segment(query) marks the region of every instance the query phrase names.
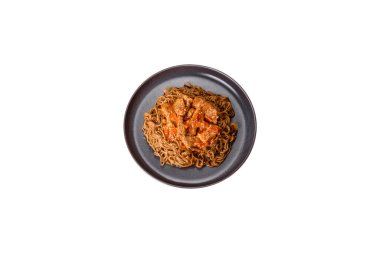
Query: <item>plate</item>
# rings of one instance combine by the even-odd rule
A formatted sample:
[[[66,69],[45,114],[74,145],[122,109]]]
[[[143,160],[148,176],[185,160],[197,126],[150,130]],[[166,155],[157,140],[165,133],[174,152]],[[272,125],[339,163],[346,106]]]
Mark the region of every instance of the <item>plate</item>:
[[[163,70],[153,75],[140,85],[131,98],[126,109],[124,120],[124,132],[126,143],[132,156],[136,161],[148,174],[161,181],[174,186],[191,188],[208,186],[224,180],[235,172],[241,167],[248,157],[253,147],[257,129],[255,113],[251,102],[248,96],[239,84],[230,77],[218,70],[209,67],[197,65],[178,65]],[[226,96],[230,99],[236,115],[231,120],[238,125],[237,137],[230,152],[220,166],[211,168],[206,166],[200,169],[195,167],[183,168],[179,168],[168,165],[160,166],[159,158],[154,155],[153,151],[145,139],[142,130],[144,118],[143,114],[153,107],[158,97],[162,95],[165,88],[174,87],[182,87],[186,82],[190,82],[216,94]]]

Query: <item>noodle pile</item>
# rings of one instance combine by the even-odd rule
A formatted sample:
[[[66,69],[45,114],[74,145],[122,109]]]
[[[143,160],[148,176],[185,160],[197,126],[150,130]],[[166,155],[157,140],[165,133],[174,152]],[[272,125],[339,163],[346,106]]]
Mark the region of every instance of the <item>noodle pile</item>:
[[[172,87],[164,91],[164,95],[158,98],[154,107],[144,114],[144,118],[143,133],[148,143],[154,151],[154,155],[159,156],[161,167],[165,164],[183,168],[195,165],[198,168],[205,166],[213,167],[218,166],[222,163],[230,151],[232,144],[236,138],[238,126],[230,120],[235,114],[230,101],[227,97],[214,94],[190,83],[186,83],[182,88]],[[197,109],[188,109],[195,105],[188,102],[188,107],[183,114],[173,114],[174,111],[179,108],[171,109],[173,115],[171,116],[167,113],[168,106],[175,106],[179,100],[183,105],[187,103],[186,99],[190,101],[200,101],[205,111],[201,112],[204,119],[204,123],[200,122],[198,118],[193,120],[195,113],[191,119],[199,125],[189,126],[185,125],[186,116],[186,112],[190,113]],[[175,116],[179,123],[169,123],[169,118]],[[213,118],[207,118],[207,113],[212,114],[213,111],[217,116]],[[207,126],[203,133],[196,133],[202,129],[197,126]],[[168,123],[173,125],[172,130],[167,127]],[[169,130],[176,131],[170,136]],[[191,137],[189,131],[194,132]],[[190,140],[189,144],[184,140]],[[187,121],[190,122],[190,115]],[[203,135],[207,136],[203,140]],[[182,130],[176,130],[182,128]]]

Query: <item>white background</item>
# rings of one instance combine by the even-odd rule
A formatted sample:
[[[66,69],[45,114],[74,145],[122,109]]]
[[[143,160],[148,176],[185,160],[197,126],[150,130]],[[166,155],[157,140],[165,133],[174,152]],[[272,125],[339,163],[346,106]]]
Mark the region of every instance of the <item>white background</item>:
[[[380,133],[380,92],[380,9],[377,1],[101,1],[0,1],[0,252],[274,252],[380,252]],[[180,189],[160,183],[141,170],[133,160],[125,144],[122,127],[125,108],[133,92],[147,77],[164,68],[183,63],[200,64],[216,68],[231,76],[242,85],[252,100],[258,119],[257,139],[250,157],[236,174],[219,184],[201,189]]]

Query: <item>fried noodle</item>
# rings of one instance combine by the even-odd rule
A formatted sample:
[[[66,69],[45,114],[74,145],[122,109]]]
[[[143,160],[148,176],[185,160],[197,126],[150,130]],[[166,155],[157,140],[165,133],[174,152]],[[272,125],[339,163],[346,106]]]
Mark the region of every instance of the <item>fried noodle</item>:
[[[195,165],[198,168],[205,166],[213,167],[218,166],[225,160],[237,135],[238,126],[230,121],[235,114],[230,100],[226,97],[212,93],[190,83],[186,83],[182,88],[172,87],[164,91],[164,95],[158,98],[153,108],[144,114],[144,118],[143,133],[148,143],[153,150],[155,155],[159,157],[161,166],[165,164],[183,168]]]

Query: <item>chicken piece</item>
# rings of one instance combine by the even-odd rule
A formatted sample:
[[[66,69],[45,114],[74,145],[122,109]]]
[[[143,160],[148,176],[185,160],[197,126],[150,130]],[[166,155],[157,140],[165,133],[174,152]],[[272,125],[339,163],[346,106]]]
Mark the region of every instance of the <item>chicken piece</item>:
[[[190,108],[193,101],[194,100],[190,97],[186,95],[184,95],[182,96],[185,103],[185,106],[188,108]]]
[[[166,123],[164,124],[163,125],[163,129],[164,135],[167,140],[174,141],[176,138],[177,133],[177,129],[176,127],[178,124],[178,118],[174,111],[172,106],[169,104],[166,103],[161,105],[161,109],[162,115],[163,115],[165,120],[162,120]]]
[[[199,109],[194,109],[194,111],[191,118],[187,121],[188,128],[188,132],[190,136],[195,136],[197,133],[198,129],[203,122],[203,115],[201,110]]]
[[[195,97],[193,100],[193,104],[192,102],[193,107],[199,109],[197,108],[202,108],[205,102],[206,102],[203,98],[199,97]]]
[[[187,113],[186,115],[186,119],[190,119],[192,116],[195,110],[194,108],[190,108]]]
[[[204,112],[205,114],[204,116],[206,120],[214,124],[217,124],[218,114],[217,110],[212,106],[208,107],[206,110],[206,107]]]
[[[183,116],[178,116],[177,133],[177,134],[180,139],[180,136],[185,136],[186,134],[187,125],[185,125],[183,120]]]
[[[181,139],[180,140],[183,145],[186,149],[189,149],[194,146],[194,138],[196,137],[185,136],[181,136]]]
[[[163,116],[167,119],[168,119],[171,113],[171,109],[169,104],[167,103],[165,103],[161,105],[161,111]]]
[[[166,120],[167,124],[173,123],[176,127],[178,123],[178,117],[174,110],[173,111],[173,106],[167,103],[165,103],[161,105],[161,111]]]
[[[181,98],[177,98],[179,99],[176,99],[173,106],[175,113],[179,116],[184,116],[186,114],[187,110],[187,108],[183,99]]]
[[[220,130],[220,128],[219,127],[215,125],[209,124],[208,128],[204,128],[203,131],[199,132],[197,135],[197,136],[203,143],[207,144],[213,139],[217,136]]]
[[[172,126],[166,125],[168,126],[163,127],[163,130],[165,138],[170,141],[174,141],[176,138],[177,132],[177,128],[176,128]]]
[[[197,109],[201,109],[204,113],[204,118],[208,121],[214,124],[217,124],[218,114],[218,112],[215,106],[211,104],[211,103],[200,97],[196,97],[193,101],[193,106]]]

